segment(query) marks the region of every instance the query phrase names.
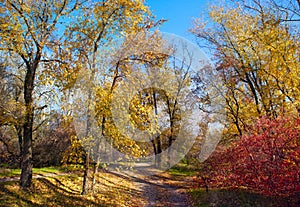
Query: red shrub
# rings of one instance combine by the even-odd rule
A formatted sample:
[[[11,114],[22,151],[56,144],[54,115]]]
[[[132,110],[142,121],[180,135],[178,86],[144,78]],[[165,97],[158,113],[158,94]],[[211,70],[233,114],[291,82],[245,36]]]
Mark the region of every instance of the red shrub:
[[[244,187],[248,189],[268,195],[273,195],[288,196],[300,191],[300,118],[296,119],[281,117],[274,120],[266,118],[260,118],[254,126],[249,130],[247,135],[242,136],[241,139],[226,150],[213,154],[209,160],[210,165],[214,164],[214,172],[211,173],[215,177],[213,182],[216,185],[222,183],[222,185],[234,187]]]

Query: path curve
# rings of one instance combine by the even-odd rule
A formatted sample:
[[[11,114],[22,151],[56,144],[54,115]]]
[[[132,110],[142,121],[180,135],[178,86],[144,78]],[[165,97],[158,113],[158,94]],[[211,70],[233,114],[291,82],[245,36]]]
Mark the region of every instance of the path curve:
[[[192,206],[191,198],[188,195],[187,190],[191,188],[192,182],[192,178],[183,176],[177,176],[171,175],[167,172],[163,172],[158,174],[147,176],[146,173],[144,175],[140,169],[135,173],[125,171],[121,172],[111,172],[120,176],[122,176],[126,179],[130,179],[135,187],[139,189],[143,192],[140,198],[140,202],[139,207],[188,207]],[[149,171],[149,168],[145,170]]]

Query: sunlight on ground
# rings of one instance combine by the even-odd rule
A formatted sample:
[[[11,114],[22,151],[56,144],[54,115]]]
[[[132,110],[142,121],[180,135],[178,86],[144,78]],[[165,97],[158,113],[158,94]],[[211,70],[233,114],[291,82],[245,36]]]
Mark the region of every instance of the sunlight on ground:
[[[97,183],[94,190],[95,191],[94,195],[90,195],[84,196],[80,195],[82,184],[82,178],[81,174],[74,174],[52,177],[34,179],[33,186],[28,192],[20,190],[18,185],[18,181],[0,183],[0,200],[1,206],[20,206],[24,207],[31,206],[66,206],[64,207],[73,206],[137,206],[136,199],[137,195],[140,191],[140,189],[135,189],[130,181],[116,175],[108,173],[101,173],[101,175],[97,177]]]

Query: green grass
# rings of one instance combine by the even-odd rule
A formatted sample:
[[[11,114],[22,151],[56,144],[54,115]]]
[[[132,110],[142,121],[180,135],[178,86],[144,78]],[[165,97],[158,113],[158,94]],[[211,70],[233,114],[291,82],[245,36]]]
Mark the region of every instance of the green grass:
[[[194,176],[197,172],[194,168],[193,166],[182,163],[178,163],[178,164],[169,169],[168,171],[171,175],[188,176]]]
[[[243,190],[235,189],[212,189],[208,192],[205,191],[205,189],[193,189],[189,191],[189,193],[194,201],[196,207],[208,207],[212,206],[217,207],[229,207],[233,206],[238,207],[262,207],[285,206],[297,206],[297,198],[290,198],[268,197],[247,191]]]
[[[33,168],[33,174],[37,174],[50,173],[60,173],[65,171],[60,167],[45,167],[43,168]]]
[[[21,169],[14,169],[4,168],[0,168],[0,178],[7,177],[12,177],[19,176],[21,173]]]
[[[43,168],[33,168],[33,174],[38,174],[55,173],[60,173],[66,171],[63,168],[59,167],[45,167]],[[21,173],[21,169],[17,169],[3,168],[4,167],[0,168],[0,178],[7,177],[15,177],[20,175]]]

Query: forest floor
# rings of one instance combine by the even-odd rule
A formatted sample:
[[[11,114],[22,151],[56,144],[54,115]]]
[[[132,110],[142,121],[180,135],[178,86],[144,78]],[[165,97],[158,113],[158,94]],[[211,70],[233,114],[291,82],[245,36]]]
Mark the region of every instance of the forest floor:
[[[152,206],[177,207],[192,206],[191,199],[188,194],[189,185],[192,184],[192,178],[186,176],[176,175],[166,172],[148,176],[141,173],[134,173],[131,171],[112,171],[112,172],[101,170],[97,177],[97,181],[94,189],[94,193],[89,195],[84,196],[80,195],[82,183],[82,172],[63,172],[59,170],[52,172],[45,170],[35,170],[33,182],[33,186],[27,191],[21,190],[18,185],[18,171],[6,172],[4,177],[2,168],[2,176],[0,171],[0,206],[52,206],[114,206],[128,206],[133,207]]]
[[[78,170],[63,169],[59,167],[35,168],[33,171],[34,176],[32,188],[23,191],[18,185],[20,169],[8,169],[0,168],[0,207],[12,207],[16,206],[27,207],[35,206],[42,207],[73,207],[77,206],[88,207],[110,206],[127,207],[186,207],[195,206],[204,207],[212,206],[216,207],[225,206],[234,206],[238,207],[251,206],[261,207],[276,206],[291,206],[300,207],[300,201],[297,197],[287,198],[277,198],[264,196],[242,189],[228,189],[220,188],[210,189],[208,193],[202,188],[195,188],[195,175],[196,171],[191,169],[180,166],[175,166],[168,171],[160,173],[153,173],[148,176],[143,171],[121,170],[108,171],[101,169],[96,177],[96,183],[92,194],[82,196],[81,194],[83,175],[82,169]],[[149,172],[149,168],[144,170]]]

